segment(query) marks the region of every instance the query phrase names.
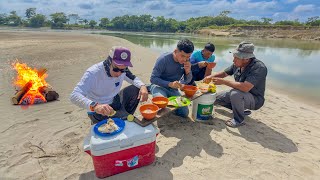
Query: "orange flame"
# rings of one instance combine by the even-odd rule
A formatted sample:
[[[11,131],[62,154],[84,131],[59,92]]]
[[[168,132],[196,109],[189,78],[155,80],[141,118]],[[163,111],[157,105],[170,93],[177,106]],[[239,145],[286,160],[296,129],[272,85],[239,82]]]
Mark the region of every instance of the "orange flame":
[[[21,88],[25,86],[29,81],[30,83],[31,81],[32,85],[29,91],[22,97],[20,102],[18,103],[21,104],[21,102],[27,95],[29,99],[30,97],[30,104],[33,104],[35,99],[35,98],[39,98],[45,101],[42,102],[46,102],[46,101],[43,95],[39,92],[39,88],[43,87],[48,85],[45,79],[48,75],[46,73],[39,77],[38,71],[37,69],[33,69],[27,66],[27,64],[17,62],[13,64],[13,68],[17,71],[17,75],[15,80],[14,81],[14,85],[19,87]]]

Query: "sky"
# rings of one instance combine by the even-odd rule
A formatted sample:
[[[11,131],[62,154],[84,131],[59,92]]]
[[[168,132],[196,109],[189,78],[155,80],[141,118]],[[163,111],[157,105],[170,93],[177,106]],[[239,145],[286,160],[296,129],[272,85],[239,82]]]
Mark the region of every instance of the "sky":
[[[228,16],[238,19],[253,20],[260,20],[264,17],[273,19],[273,22],[283,20],[297,20],[304,22],[310,17],[320,16],[320,0],[266,0],[262,1],[254,0],[0,0],[0,14],[4,13],[9,14],[10,11],[15,10],[19,16],[25,16],[25,10],[28,8],[36,8],[36,13],[45,14],[48,18],[50,14],[58,12],[64,12],[66,15],[71,14],[78,14],[82,19],[95,20],[97,21],[103,17],[111,19],[117,16],[149,14],[154,17],[159,16],[163,16],[166,18],[173,18],[179,20],[186,20],[192,17],[207,16],[216,16],[222,11],[228,10],[232,12]]]

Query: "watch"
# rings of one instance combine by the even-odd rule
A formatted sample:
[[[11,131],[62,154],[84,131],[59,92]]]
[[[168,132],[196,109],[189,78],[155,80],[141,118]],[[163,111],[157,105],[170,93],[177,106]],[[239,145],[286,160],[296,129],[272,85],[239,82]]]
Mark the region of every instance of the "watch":
[[[94,112],[94,108],[98,105],[98,103],[93,101],[94,102],[91,102],[89,107],[92,112]]]

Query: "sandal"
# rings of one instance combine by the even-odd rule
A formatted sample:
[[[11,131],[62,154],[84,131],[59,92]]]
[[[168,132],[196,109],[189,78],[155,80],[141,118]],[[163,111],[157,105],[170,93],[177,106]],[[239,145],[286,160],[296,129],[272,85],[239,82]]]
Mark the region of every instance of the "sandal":
[[[230,127],[234,128],[245,125],[245,122],[243,121],[240,123],[235,120],[236,119],[232,119],[227,121],[226,120],[225,124]]]
[[[249,110],[245,110],[244,113],[245,116],[249,116],[251,113],[251,111]]]

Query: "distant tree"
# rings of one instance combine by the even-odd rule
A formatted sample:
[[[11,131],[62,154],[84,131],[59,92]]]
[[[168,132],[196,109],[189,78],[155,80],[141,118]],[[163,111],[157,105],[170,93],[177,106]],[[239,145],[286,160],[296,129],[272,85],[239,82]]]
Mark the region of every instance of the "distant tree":
[[[96,26],[97,22],[93,20],[90,20],[89,25],[90,25],[90,29],[91,27],[92,29]]]
[[[293,21],[288,20],[278,21],[273,24],[278,25],[283,25],[298,26],[302,26],[303,24],[298,21],[300,20],[297,19]]]
[[[263,22],[256,20],[249,20],[251,21],[248,21],[244,24],[255,25],[263,25]]]
[[[36,16],[36,8],[30,8],[26,9],[25,15],[28,19],[34,16],[35,14]]]
[[[62,12],[58,12],[60,13],[55,13],[50,15],[51,17],[51,27],[54,28],[63,28],[65,24],[68,20],[66,15]]]
[[[8,20],[7,15],[8,14],[2,13],[4,14],[0,14],[0,25],[6,25]]]
[[[16,14],[16,11],[11,11],[9,17],[7,18],[8,20],[8,25],[13,26],[17,26],[21,25],[22,22],[20,17]]]
[[[264,21],[262,23],[266,25],[272,24],[270,22],[274,19],[262,17],[261,19]]]
[[[307,25],[316,26],[320,26],[320,21],[319,16],[316,16],[308,18],[307,22],[306,23]]]
[[[46,18],[45,15],[40,14],[36,14],[36,15],[30,18],[30,27],[32,27],[36,28],[44,26]]]
[[[223,12],[222,10],[218,16],[228,16],[229,13],[230,15],[231,11],[227,10],[224,10]]]
[[[89,22],[86,18],[85,20],[84,18],[83,23],[85,23],[86,26],[88,22]]]
[[[101,18],[100,21],[99,26],[103,28],[106,28],[109,23],[110,23],[110,20],[107,18]]]

